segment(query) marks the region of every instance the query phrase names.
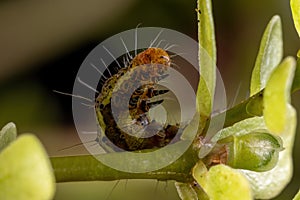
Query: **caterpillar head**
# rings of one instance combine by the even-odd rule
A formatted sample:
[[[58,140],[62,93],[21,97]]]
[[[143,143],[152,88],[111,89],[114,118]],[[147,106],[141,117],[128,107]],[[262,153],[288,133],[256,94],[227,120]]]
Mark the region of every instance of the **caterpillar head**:
[[[132,62],[134,66],[136,66],[148,64],[157,64],[164,65],[169,67],[171,63],[170,57],[166,51],[160,48],[156,48],[152,47],[153,48],[149,48],[139,54],[134,58]]]

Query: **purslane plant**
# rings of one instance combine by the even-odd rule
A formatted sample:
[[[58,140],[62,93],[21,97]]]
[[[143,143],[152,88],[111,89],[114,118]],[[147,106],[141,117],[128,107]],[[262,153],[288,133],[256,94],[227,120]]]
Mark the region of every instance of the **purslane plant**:
[[[292,177],[292,150],[297,122],[295,109],[290,105],[290,93],[300,89],[300,63],[299,54],[297,61],[292,57],[282,59],[283,51],[281,22],[279,16],[274,16],[267,26],[263,35],[251,78],[250,89],[251,97],[227,111],[223,129],[208,137],[206,132],[208,124],[220,117],[224,117],[225,112],[211,118],[216,78],[216,49],[211,0],[198,0],[198,9],[199,45],[204,48],[212,59],[211,67],[200,69],[200,79],[197,92],[197,107],[200,119],[198,133],[189,149],[176,161],[168,166],[153,172],[139,173],[130,173],[118,171],[103,164],[90,155],[82,156],[58,157],[50,158],[52,168],[45,152],[38,140],[33,135],[25,135],[16,138],[16,127],[11,123],[5,126],[0,133],[0,193],[1,199],[51,199],[54,194],[54,175],[57,182],[134,179],[176,180],[175,186],[181,199],[210,199],[214,200],[223,199],[239,199],[244,200],[256,198],[261,199],[269,199],[279,194],[285,187]],[[291,6],[296,28],[299,33],[299,0],[291,0]],[[203,55],[199,53],[200,66],[204,64],[201,59]],[[206,153],[206,147],[211,148]],[[210,138],[204,141],[203,138]],[[122,155],[123,153],[113,153]],[[295,199],[299,198],[298,194]],[[189,126],[193,126],[192,122]]]

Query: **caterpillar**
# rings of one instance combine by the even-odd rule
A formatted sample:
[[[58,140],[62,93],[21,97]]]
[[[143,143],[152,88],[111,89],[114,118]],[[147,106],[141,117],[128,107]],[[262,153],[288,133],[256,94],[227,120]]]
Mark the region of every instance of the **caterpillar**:
[[[150,47],[135,56],[128,65],[118,70],[117,73],[106,79],[99,94],[95,100],[95,109],[98,122],[99,122],[100,130],[97,136],[97,141],[106,145],[110,146],[108,140],[117,147],[127,151],[136,151],[146,149],[150,149],[162,147],[170,143],[174,138],[180,129],[179,124],[169,125],[163,125],[158,122],[150,119],[149,112],[151,108],[161,104],[164,100],[151,101],[152,98],[169,92],[167,89],[156,89],[157,83],[169,75],[165,73],[172,63],[170,57],[166,51],[160,48]],[[118,113],[113,113],[112,104],[117,105]],[[127,126],[122,128],[118,125],[120,121]],[[129,103],[124,97],[129,93],[130,94]],[[137,85],[139,86],[131,92],[132,88]],[[127,115],[126,109],[129,114]]]

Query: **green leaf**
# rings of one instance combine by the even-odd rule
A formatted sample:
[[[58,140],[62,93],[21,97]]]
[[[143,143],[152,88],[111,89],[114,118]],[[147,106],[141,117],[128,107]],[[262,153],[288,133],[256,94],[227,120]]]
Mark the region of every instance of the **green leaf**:
[[[209,171],[205,173],[197,173],[198,170],[202,171],[203,167],[200,163],[200,165],[197,164],[193,169],[193,175],[195,179],[205,191],[211,200],[252,200],[251,190],[249,184],[247,180],[240,172],[222,164],[211,167]]]
[[[295,197],[294,196],[293,200],[300,200],[300,190],[299,190]]]
[[[212,7],[211,0],[198,0],[198,21],[199,19],[198,28],[199,28],[198,35],[199,41],[201,46],[200,47],[204,48],[212,59],[215,64],[216,62],[216,46],[215,41],[214,24],[212,11]]]
[[[177,191],[179,195],[182,200],[210,200],[210,199],[203,189],[197,184],[194,183],[196,182],[188,183],[184,183],[176,182],[175,185],[177,189]],[[199,177],[206,173],[207,173],[207,169],[203,162],[200,159],[193,169],[193,174],[194,178],[195,176]]]
[[[281,21],[279,16],[275,15],[271,20],[267,26],[264,32],[261,42],[260,47],[252,74],[250,90],[250,94],[251,96],[255,94],[264,88],[271,74],[274,69],[280,62],[282,58],[283,52],[282,32]]]
[[[262,112],[263,110],[262,97],[263,99],[262,95],[258,95],[258,97],[256,98],[250,98],[248,103],[246,105],[246,110],[249,115],[254,116],[262,116],[263,114]],[[256,93],[258,94],[262,94],[262,92],[258,92],[260,93]],[[257,95],[253,96],[251,97],[257,97],[255,96]]]
[[[252,132],[253,132],[261,130],[266,130],[267,128],[265,125],[263,117],[251,117],[253,118],[249,118],[236,123],[232,126],[225,128],[219,131],[211,140],[212,142],[216,142],[222,139],[226,138],[230,136],[240,136],[248,134]]]
[[[213,103],[215,86],[216,78],[216,46],[215,41],[214,26],[211,1],[209,0],[198,0],[198,21],[199,19],[198,27],[199,49],[199,56],[200,76],[201,74],[197,92],[197,108],[201,116],[208,118],[211,112]]]
[[[295,75],[292,87],[292,92],[294,92],[300,89],[300,51],[299,49],[297,56],[298,56],[297,61],[296,69],[295,71]]]
[[[280,134],[280,135],[284,134],[285,128],[289,123],[288,118],[288,105],[290,101],[290,93],[294,75],[296,61],[291,57],[287,57],[274,71],[271,76],[266,86],[264,93],[264,97],[263,104],[264,110],[263,112],[265,121],[268,128],[273,134]]]
[[[196,193],[190,184],[186,183],[184,183],[176,182],[175,185],[176,188],[180,198],[183,200],[198,200],[198,197]]]
[[[193,174],[194,179],[195,177],[199,177],[197,178],[204,176],[208,171],[208,170],[205,165],[200,159],[193,168],[192,172]]]
[[[0,152],[13,141],[16,139],[17,133],[16,127],[14,123],[9,123],[5,126],[4,126],[0,132]]]
[[[22,135],[1,152],[0,157],[0,195],[2,200],[41,200],[52,199],[55,191],[55,181],[51,166],[47,155],[43,147],[37,138],[33,135]]]
[[[300,11],[299,13],[300,7],[300,0],[291,0],[290,3],[291,8],[292,12],[292,15],[294,20],[294,24],[300,38]]]

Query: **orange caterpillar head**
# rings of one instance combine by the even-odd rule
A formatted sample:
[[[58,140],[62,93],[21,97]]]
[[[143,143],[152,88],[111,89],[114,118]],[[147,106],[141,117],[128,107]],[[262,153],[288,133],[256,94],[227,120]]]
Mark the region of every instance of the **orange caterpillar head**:
[[[159,64],[167,66],[170,66],[171,62],[170,58],[167,52],[164,50],[160,48],[156,48],[152,47],[153,48],[149,48],[142,52],[137,55],[132,61],[132,65],[135,66],[143,65],[148,64]]]

